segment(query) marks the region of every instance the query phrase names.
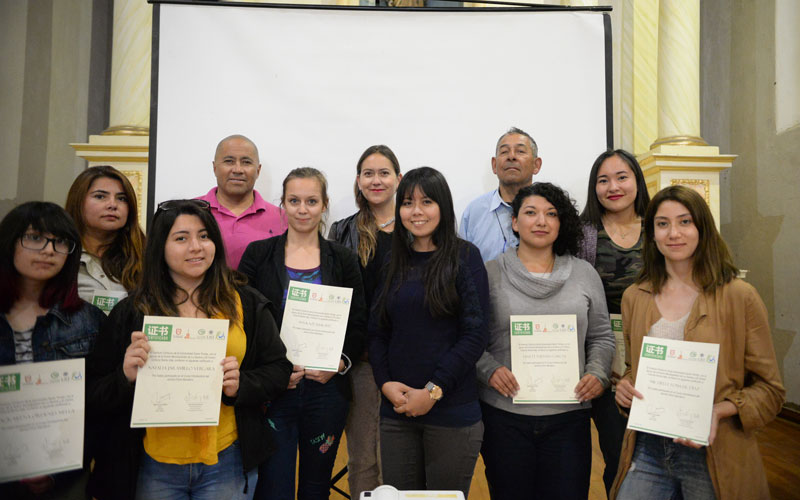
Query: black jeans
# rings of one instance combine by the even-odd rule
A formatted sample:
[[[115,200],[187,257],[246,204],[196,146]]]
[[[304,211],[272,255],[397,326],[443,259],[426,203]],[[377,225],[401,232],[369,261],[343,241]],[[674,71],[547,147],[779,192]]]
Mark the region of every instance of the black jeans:
[[[599,397],[592,401],[591,415],[597,429],[599,443],[605,463],[605,469],[603,475],[603,480],[607,494],[609,493],[617,472],[624,434],[627,424],[627,420],[619,411],[615,402],[615,393],[609,388]]]
[[[480,421],[468,427],[450,427],[429,425],[416,422],[381,417],[380,431],[382,471],[384,484],[392,485],[399,490],[461,490],[464,494],[464,498],[468,498],[470,485],[481,444],[484,424]]]
[[[588,496],[591,471],[591,439],[589,410],[577,410],[549,416],[531,416],[514,414],[481,402],[485,429],[483,445],[481,451],[486,468],[486,476],[492,500],[529,499],[578,499],[585,500]]]

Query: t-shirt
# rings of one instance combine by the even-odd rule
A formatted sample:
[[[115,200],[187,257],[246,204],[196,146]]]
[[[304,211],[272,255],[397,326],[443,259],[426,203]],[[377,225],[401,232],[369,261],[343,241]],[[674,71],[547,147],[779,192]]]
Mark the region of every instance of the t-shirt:
[[[604,229],[598,229],[596,257],[594,266],[601,278],[605,292],[608,310],[609,314],[620,314],[622,296],[624,292],[635,280],[642,267],[642,260],[641,253],[644,231],[642,230],[639,239],[633,247],[626,249],[615,244]]]

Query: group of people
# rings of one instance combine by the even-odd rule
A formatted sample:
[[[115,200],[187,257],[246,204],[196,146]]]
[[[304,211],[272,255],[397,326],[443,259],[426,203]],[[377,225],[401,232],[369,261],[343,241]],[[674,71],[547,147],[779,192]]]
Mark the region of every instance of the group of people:
[[[604,485],[611,498],[767,498],[768,490],[753,430],[766,425],[780,410],[784,397],[765,308],[755,289],[741,280],[704,199],[692,189],[672,185],[650,199],[637,159],[623,150],[602,152],[589,171],[587,203],[580,214],[569,194],[555,184],[532,181],[543,165],[534,139],[514,127],[499,137],[491,163],[499,187],[471,202],[458,223],[446,178],[434,168],[422,167],[402,173],[396,155],[385,145],[368,147],[357,161],[354,191],[358,212],[332,224],[325,239],[325,216],[329,203],[326,177],[313,167],[296,168],[283,181],[280,209],[265,201],[253,187],[261,169],[256,144],[238,134],[221,140],[212,163],[218,186],[197,199],[165,201],[158,206],[145,237],[139,226],[136,194],[125,176],[112,167],[90,167],[71,186],[64,209],[53,203],[27,202],[9,212],[0,223],[0,364],[87,357],[85,470],[38,477],[0,486],[0,490],[29,495],[63,494],[87,481],[86,492],[95,499],[230,498],[327,499],[338,445],[346,433],[351,496],[387,483],[401,490],[461,490],[467,497],[479,453],[483,457],[491,498],[588,498],[592,457],[589,420],[595,421],[605,465]],[[218,427],[130,428],[136,373],[147,363],[150,345],[142,330],[143,315],[230,319]],[[626,430],[626,411],[641,394],[635,389],[638,357],[644,335],[720,344],[710,446]],[[580,373],[573,404],[514,404],[520,383],[511,366],[510,315],[575,315]],[[351,288],[353,293],[338,373],[290,364],[279,336],[289,280]],[[626,368],[611,370],[616,351],[609,315],[622,313]],[[88,302],[102,290],[128,293],[107,316]]]

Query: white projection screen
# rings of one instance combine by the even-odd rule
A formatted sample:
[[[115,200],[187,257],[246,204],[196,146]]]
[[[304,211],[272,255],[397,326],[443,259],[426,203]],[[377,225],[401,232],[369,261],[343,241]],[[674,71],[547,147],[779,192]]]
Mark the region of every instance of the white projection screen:
[[[588,171],[597,155],[611,145],[610,24],[606,13],[587,11],[539,11],[531,9],[454,9],[296,8],[292,7],[156,3],[154,10],[153,79],[152,83],[149,215],[162,200],[200,196],[216,185],[211,162],[219,139],[238,132],[257,143],[263,168],[255,186],[266,200],[278,204],[283,177],[293,168],[312,165],[327,174],[331,199],[328,223],[355,212],[353,185],[358,157],[371,144],[387,144],[397,154],[403,171],[425,165],[444,172],[453,194],[458,219],[471,199],[498,186],[490,164],[498,137],[512,125],[525,130],[536,139],[543,165],[535,180],[555,182],[568,190],[581,210],[586,197]]]

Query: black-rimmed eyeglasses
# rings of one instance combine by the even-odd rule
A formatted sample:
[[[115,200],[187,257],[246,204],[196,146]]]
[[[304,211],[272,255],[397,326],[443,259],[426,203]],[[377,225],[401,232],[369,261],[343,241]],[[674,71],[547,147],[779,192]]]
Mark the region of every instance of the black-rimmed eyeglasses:
[[[181,207],[189,205],[205,210],[209,210],[210,204],[208,201],[200,199],[181,199],[177,200],[169,200],[159,203],[157,207],[157,211],[164,211],[180,209]]]
[[[25,233],[20,239],[20,244],[26,249],[36,251],[40,251],[46,248],[48,244],[52,243],[53,248],[55,252],[68,255],[73,253],[76,247],[76,242],[69,239],[61,238],[49,238],[37,233]]]

